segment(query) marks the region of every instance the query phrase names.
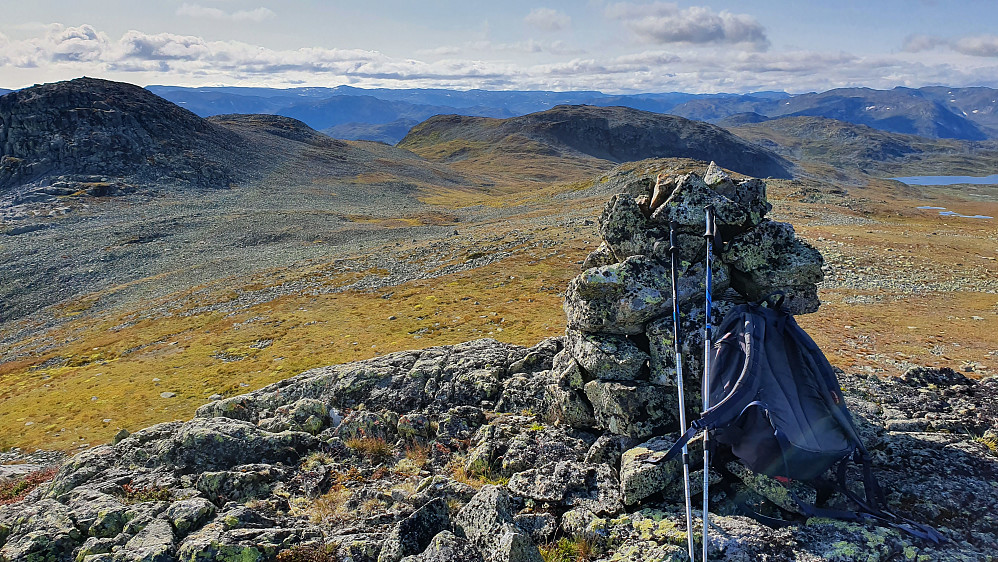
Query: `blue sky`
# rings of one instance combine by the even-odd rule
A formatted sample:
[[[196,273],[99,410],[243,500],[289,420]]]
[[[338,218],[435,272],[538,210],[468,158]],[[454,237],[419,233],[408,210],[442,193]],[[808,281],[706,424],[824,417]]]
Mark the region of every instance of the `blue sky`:
[[[12,88],[88,75],[140,84],[294,86],[420,87],[573,90],[587,89],[624,93],[658,91],[717,92],[780,90],[796,93],[847,86],[890,87],[936,85],[998,87],[998,3],[991,0],[866,0],[806,1],[618,2],[595,0],[532,2],[505,0],[501,2],[448,1],[162,0],[155,2],[112,0],[8,2],[0,26],[0,87]]]

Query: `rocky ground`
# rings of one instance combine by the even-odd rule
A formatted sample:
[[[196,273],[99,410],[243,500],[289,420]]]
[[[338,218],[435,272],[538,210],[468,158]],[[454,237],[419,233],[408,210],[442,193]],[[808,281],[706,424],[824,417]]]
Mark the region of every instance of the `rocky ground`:
[[[814,284],[822,278],[821,256],[784,225],[766,218],[765,186],[755,180],[732,180],[716,169],[703,177],[684,174],[669,181],[670,198],[661,205],[644,176],[607,204],[597,226],[603,243],[566,291],[567,337],[549,338],[530,348],[482,339],[311,370],[248,394],[217,399],[201,407],[192,421],[165,423],[130,433],[122,430],[111,443],[79,452],[28,494],[0,491],[0,554],[10,560],[242,560],[443,561],[687,560],[680,467],[675,463],[654,463],[677,434],[675,388],[672,380],[669,283],[657,257],[663,224],[674,218],[687,230],[702,220],[702,204],[713,201],[729,243],[716,259],[717,315],[732,298],[753,298],[771,289],[788,289],[800,313],[816,307]],[[987,560],[998,548],[993,506],[998,504],[998,378],[971,379],[951,370],[921,368],[894,379],[858,373],[840,373],[840,381],[892,510],[935,527],[949,539],[943,544],[925,543],[896,528],[803,517],[780,484],[749,472],[720,450],[710,472],[711,525],[706,538],[711,560]],[[703,263],[692,257],[682,267],[690,280],[679,292],[684,315],[694,325]],[[697,388],[696,337],[688,338],[687,388]],[[746,516],[745,507],[786,523],[771,527]],[[697,256],[702,242],[690,235],[683,239],[684,255]],[[830,506],[849,508],[846,498],[832,496]],[[794,483],[796,494],[813,495],[805,483]],[[698,523],[692,530],[696,543],[705,540]]]
[[[676,467],[645,462],[668,438],[635,438],[616,434],[603,423],[573,428],[559,419],[549,387],[570,360],[559,337],[528,348],[481,340],[310,371],[259,391],[207,404],[192,421],[159,424],[78,454],[63,465],[53,480],[35,489],[23,502],[0,507],[0,554],[11,560],[408,560],[554,560],[686,560],[681,485]],[[873,456],[891,508],[936,527],[950,539],[943,545],[926,544],[896,529],[821,519],[803,520],[780,486],[731,462],[714,466],[708,550],[713,560],[986,560],[998,547],[993,508],[998,499],[995,421],[998,380],[973,381],[951,371],[919,370],[897,380],[840,374],[853,413]],[[773,529],[737,512],[743,501],[787,520],[788,526]],[[641,410],[621,414],[642,417]]]

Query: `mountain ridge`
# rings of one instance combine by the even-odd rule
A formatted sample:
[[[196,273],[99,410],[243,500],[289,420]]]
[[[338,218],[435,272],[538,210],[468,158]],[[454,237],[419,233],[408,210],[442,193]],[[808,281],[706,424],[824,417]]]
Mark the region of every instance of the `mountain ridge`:
[[[590,91],[570,92],[415,89],[365,89],[343,86],[332,88],[300,88],[285,90],[258,88],[185,88],[162,86],[148,86],[151,90],[204,116],[222,113],[284,113],[283,108],[306,101],[332,97],[369,96],[402,104],[426,105],[448,108],[440,113],[466,113],[486,114],[485,107],[496,113],[507,112],[509,116],[523,115],[548,109],[559,104],[617,105],[714,122],[738,113],[756,112],[772,118],[792,113],[836,118],[895,132],[920,134],[924,136],[973,140],[998,137],[998,90],[983,87],[953,88],[948,87],[898,88],[887,90],[864,88],[845,88],[791,95],[781,92],[755,92],[744,94],[696,94],[676,92],[625,94],[606,94]],[[871,118],[866,108],[872,106],[892,107]],[[394,120],[385,115],[377,119],[382,123]],[[935,117],[941,120],[942,127],[933,127]],[[783,109],[790,100],[793,111]],[[315,129],[326,128],[310,122]],[[363,135],[363,130],[355,128],[356,134]],[[898,110],[899,105],[909,107],[903,111]]]
[[[499,153],[521,156],[571,156],[618,163],[656,157],[709,159],[712,153],[720,165],[747,175],[789,177],[791,164],[767,150],[745,142],[719,127],[682,118],[623,107],[558,106],[550,110],[502,120],[454,115],[434,117],[416,126],[398,145],[430,159],[445,162],[458,162],[471,157],[486,158]]]

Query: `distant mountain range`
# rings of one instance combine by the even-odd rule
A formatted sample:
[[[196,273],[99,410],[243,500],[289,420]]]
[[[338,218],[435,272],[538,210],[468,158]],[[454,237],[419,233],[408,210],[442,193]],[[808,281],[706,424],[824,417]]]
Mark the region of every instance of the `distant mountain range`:
[[[149,90],[202,116],[230,113],[270,113],[296,118],[337,138],[373,140],[395,144],[412,125],[435,115],[448,114],[505,118],[546,110],[558,105],[622,106],[658,113],[667,113],[726,126],[757,122],[788,116],[826,117],[886,131],[935,138],[978,140],[998,138],[998,90],[987,88],[960,88],[934,87],[876,90],[865,88],[845,88],[793,96],[780,92],[758,92],[747,94],[712,94],[656,93],[628,95],[608,95],[595,91],[572,92],[415,89],[363,89],[350,87],[277,89],[224,87],[188,88],[168,86],[148,86]]]

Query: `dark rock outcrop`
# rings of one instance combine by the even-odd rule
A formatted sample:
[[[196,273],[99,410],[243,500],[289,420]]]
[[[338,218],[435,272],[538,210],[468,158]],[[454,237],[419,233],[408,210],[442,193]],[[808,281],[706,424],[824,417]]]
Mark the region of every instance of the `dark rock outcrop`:
[[[239,136],[137,86],[91,78],[41,85],[13,92],[0,98],[0,193],[27,185],[35,189],[20,189],[14,202],[28,202],[55,195],[68,195],[81,191],[97,197],[135,189],[138,184],[173,184],[196,188],[225,188],[236,178],[237,172],[232,165],[242,141]]]

